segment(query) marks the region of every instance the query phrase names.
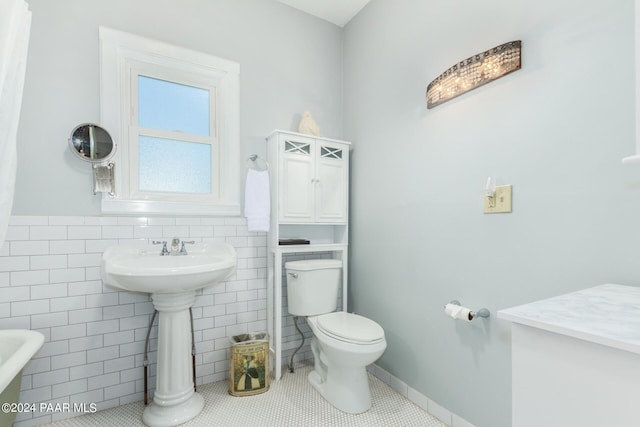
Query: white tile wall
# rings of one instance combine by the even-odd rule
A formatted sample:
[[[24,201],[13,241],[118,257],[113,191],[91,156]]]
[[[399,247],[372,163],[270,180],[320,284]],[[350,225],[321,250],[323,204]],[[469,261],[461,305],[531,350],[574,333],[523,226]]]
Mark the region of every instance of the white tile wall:
[[[244,218],[196,217],[63,217],[13,216],[10,221],[6,242],[0,250],[0,329],[19,328],[38,330],[45,335],[45,344],[24,370],[20,401],[24,403],[96,403],[99,410],[143,399],[143,363],[144,343],[153,308],[149,297],[115,290],[103,285],[100,278],[100,261],[103,250],[110,245],[136,240],[170,239],[175,236],[198,241],[224,241],[234,245],[238,254],[238,271],[229,281],[201,291],[193,308],[195,332],[197,385],[226,379],[228,372],[229,335],[266,330],[266,234],[248,232]],[[70,412],[45,412],[18,414],[16,427],[34,426],[81,414]],[[155,383],[155,368],[157,325],[151,331],[149,359],[152,389]]]

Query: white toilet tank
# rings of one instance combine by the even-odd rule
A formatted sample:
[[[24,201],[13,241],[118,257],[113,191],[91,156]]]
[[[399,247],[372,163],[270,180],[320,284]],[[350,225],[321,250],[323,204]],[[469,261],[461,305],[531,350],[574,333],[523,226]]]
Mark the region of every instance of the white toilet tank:
[[[298,316],[312,316],[331,312],[336,310],[341,279],[342,261],[332,259],[313,259],[309,260],[291,261],[285,263],[287,290],[288,313]]]

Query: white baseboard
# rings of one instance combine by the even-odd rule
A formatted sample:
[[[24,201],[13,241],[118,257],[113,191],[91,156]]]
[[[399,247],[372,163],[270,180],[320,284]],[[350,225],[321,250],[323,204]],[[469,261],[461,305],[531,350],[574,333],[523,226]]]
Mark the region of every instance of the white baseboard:
[[[418,406],[450,427],[475,427],[474,425],[435,402],[409,386],[405,383],[382,368],[374,364],[367,366],[367,370],[373,375]]]

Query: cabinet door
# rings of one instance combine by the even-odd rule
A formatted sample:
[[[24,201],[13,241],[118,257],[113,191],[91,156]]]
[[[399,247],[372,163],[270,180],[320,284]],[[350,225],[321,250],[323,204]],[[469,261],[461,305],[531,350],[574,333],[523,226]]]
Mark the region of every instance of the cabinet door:
[[[316,163],[315,200],[316,200],[315,217],[316,222],[343,223],[347,223],[348,187],[348,173],[347,169],[348,161],[348,147],[344,145],[320,141],[316,141]]]
[[[287,137],[280,144],[281,156],[279,190],[280,194],[279,221],[287,223],[301,223],[314,222],[314,187],[315,181],[313,160],[314,156],[313,138],[295,137],[297,138]]]

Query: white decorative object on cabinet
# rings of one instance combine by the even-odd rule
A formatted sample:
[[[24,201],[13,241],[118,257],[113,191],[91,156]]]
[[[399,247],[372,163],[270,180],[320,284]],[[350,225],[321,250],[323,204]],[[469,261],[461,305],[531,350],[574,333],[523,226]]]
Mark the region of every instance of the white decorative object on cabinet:
[[[281,376],[282,364],[282,275],[283,255],[293,253],[328,252],[343,262],[342,281],[342,302],[344,311],[347,306],[347,278],[348,252],[349,142],[286,131],[275,130],[267,138],[268,162],[271,166],[271,189],[272,201],[271,224],[268,240],[268,327],[272,345],[274,379],[278,380]],[[281,240],[299,238],[309,240],[309,244],[280,244]]]

